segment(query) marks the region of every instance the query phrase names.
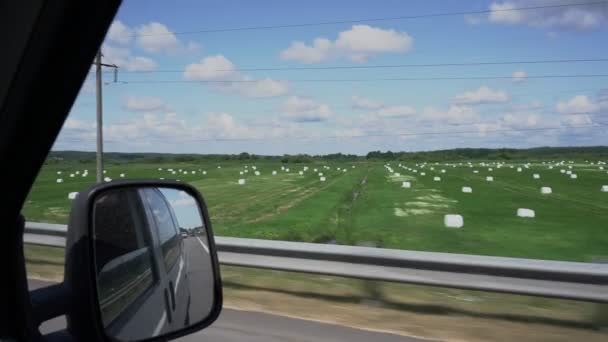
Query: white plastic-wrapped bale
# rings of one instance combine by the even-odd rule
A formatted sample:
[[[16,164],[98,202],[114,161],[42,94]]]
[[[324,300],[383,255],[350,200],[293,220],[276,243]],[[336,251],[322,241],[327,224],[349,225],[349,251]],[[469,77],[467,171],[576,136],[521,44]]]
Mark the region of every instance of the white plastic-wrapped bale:
[[[456,214],[447,214],[445,215],[444,216],[444,223],[445,227],[450,228],[462,228],[464,224],[463,216]]]
[[[326,177],[320,177],[320,181],[323,182],[327,181],[326,180]]]
[[[104,180],[106,182],[110,182],[113,180],[109,177],[105,177]]]
[[[239,179],[238,182],[239,185],[244,185],[246,183],[245,179]]]
[[[493,168],[488,168],[488,171],[491,172],[493,171]]]
[[[461,189],[463,193],[472,193],[472,188],[467,186],[463,186],[462,189]]]
[[[433,178],[433,180],[439,182],[437,181],[441,181],[441,178],[436,176]]]
[[[252,169],[255,170],[256,170],[257,167],[256,166],[252,166]]]
[[[536,179],[540,179],[540,175],[538,174],[533,174],[533,178]]]
[[[248,173],[250,171],[247,169],[243,171],[245,172],[243,173]]]
[[[106,174],[107,172],[107,170],[103,170],[103,174]]]
[[[421,176],[425,176],[427,174],[425,172],[421,172],[420,174]]]
[[[487,176],[486,179],[486,181],[491,182],[495,181],[493,180],[495,179],[491,176]]]
[[[79,192],[70,192],[68,195],[68,199],[73,200],[77,197],[78,193]]]
[[[562,169],[560,169],[560,173],[564,174],[565,172],[566,174],[566,170]]]
[[[408,181],[403,181],[402,184],[402,186],[400,187],[405,188],[411,188],[411,183]]]
[[[175,175],[176,173],[176,171],[172,171],[171,174]]]
[[[62,173],[62,171],[57,171],[57,175],[63,174]]]
[[[551,194],[552,192],[552,188],[550,187],[541,187],[541,194]]]
[[[218,165],[217,168],[220,169],[221,169],[221,166]]]
[[[519,167],[515,170],[518,172],[522,172],[522,168],[520,167]]]
[[[277,171],[273,170],[272,173],[273,177],[275,175],[277,175]]]
[[[74,178],[75,176],[73,173],[69,175],[70,178]]]
[[[473,170],[473,173],[477,174],[480,172],[477,170]]]
[[[572,173],[572,171],[571,170],[567,170],[566,173],[567,175],[571,175]]]
[[[260,174],[260,172],[256,170],[255,173],[254,171],[255,176],[259,176]]]
[[[343,169],[343,171],[342,169],[343,173],[347,172],[347,169]]]
[[[202,171],[203,175],[206,175],[208,173],[206,171]]]
[[[119,178],[124,178],[125,176],[124,172],[123,174],[122,172],[119,176],[121,177]]]
[[[196,174],[196,171],[191,171],[191,174]]]
[[[161,180],[162,180],[166,179],[163,177],[158,178]]]
[[[401,176],[400,173],[394,173],[395,178],[396,177],[400,177]]]
[[[529,209],[525,208],[518,208],[517,211],[517,215],[518,217],[527,218],[533,218],[535,217],[535,213],[534,210]]]
[[[78,175],[80,174],[80,171],[75,171],[75,174]]]
[[[570,178],[573,179],[577,179],[578,178],[577,174],[574,174],[574,173],[570,175]]]
[[[446,171],[447,170],[443,169],[442,168],[441,173],[446,173]]]
[[[58,183],[62,183],[63,181],[63,179],[59,178],[55,181]]]
[[[608,185],[602,185],[601,190],[601,192],[608,192]]]
[[[315,172],[318,172],[318,169],[316,168],[315,167],[313,171]]]
[[[323,174],[324,173],[320,172],[318,174],[319,177],[323,176]]]
[[[301,176],[305,173],[303,171],[299,171],[299,175]]]
[[[159,167],[158,170],[158,171],[162,171],[163,169]]]
[[[239,171],[239,175],[243,175],[243,171]]]
[[[285,172],[290,172],[290,170],[291,169],[287,168],[286,167]]]
[[[419,171],[417,169],[413,169],[412,172],[416,173]]]
[[[285,170],[285,167],[283,166],[281,166],[281,170]],[[315,170],[316,172],[316,169]]]

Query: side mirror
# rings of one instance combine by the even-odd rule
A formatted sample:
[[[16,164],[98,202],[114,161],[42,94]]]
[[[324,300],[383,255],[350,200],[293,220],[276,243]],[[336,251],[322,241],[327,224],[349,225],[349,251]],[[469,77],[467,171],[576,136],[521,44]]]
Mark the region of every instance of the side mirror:
[[[68,231],[65,283],[69,291],[76,294],[67,315],[69,332],[77,337],[90,339],[94,331],[97,339],[119,341],[164,340],[184,335],[208,326],[218,317],[222,304],[222,292],[218,261],[211,224],[203,198],[195,188],[181,183],[167,181],[155,182],[124,181],[96,185],[80,193],[73,204]]]

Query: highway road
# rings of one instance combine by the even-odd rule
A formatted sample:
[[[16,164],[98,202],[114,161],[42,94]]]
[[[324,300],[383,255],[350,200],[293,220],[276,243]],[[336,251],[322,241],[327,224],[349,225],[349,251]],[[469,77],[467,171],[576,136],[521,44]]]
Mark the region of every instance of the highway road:
[[[290,318],[262,313],[227,309],[223,309],[219,318],[212,326],[202,331],[181,338],[176,341],[190,342],[199,341],[230,342],[280,342],[284,341],[297,342],[365,342],[371,341],[378,342],[421,342],[425,340],[378,332],[374,332],[317,322]],[[43,334],[63,329],[66,323],[64,317],[59,317],[41,324],[40,330]],[[30,290],[41,287],[51,285],[52,283],[35,280],[29,280]]]
[[[186,276],[187,282],[190,288],[190,304],[189,309],[191,322],[197,322],[207,317],[213,305],[212,301],[213,291],[213,281],[210,256],[205,237],[194,236],[183,239],[184,245],[184,254],[187,259]]]

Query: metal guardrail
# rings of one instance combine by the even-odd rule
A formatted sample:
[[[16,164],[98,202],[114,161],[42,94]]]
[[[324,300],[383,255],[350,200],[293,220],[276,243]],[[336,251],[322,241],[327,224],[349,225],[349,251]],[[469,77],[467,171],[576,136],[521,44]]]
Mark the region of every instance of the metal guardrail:
[[[222,237],[216,237],[220,263],[227,265],[319,274],[373,280],[506,293],[608,303],[608,264],[599,264],[455,254],[362,247],[265,240]],[[67,227],[62,225],[27,222],[24,239],[26,243],[49,246],[64,247]]]

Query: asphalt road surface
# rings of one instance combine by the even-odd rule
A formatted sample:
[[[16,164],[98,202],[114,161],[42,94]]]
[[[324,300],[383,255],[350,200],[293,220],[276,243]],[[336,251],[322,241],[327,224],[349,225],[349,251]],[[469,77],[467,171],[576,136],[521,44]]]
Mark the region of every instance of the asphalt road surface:
[[[366,342],[370,341],[377,342],[421,342],[425,340],[384,333],[374,332],[335,325],[297,319],[262,313],[227,309],[223,309],[219,318],[212,326],[202,331],[183,337],[177,340],[187,342],[193,341],[238,342],[244,341],[251,342],[277,342],[281,341],[296,342]],[[42,323],[40,329],[43,334],[63,329],[66,324],[64,316]],[[53,284],[36,280],[29,280],[30,290],[41,287]]]
[[[212,308],[213,304],[212,300],[213,296],[213,276],[211,265],[211,261],[205,237],[192,236],[184,239],[184,252],[187,262],[186,278],[190,289],[190,303],[189,307],[190,315],[190,321],[193,323],[200,321],[207,317]]]

